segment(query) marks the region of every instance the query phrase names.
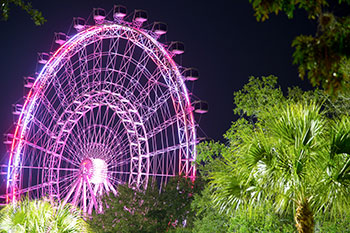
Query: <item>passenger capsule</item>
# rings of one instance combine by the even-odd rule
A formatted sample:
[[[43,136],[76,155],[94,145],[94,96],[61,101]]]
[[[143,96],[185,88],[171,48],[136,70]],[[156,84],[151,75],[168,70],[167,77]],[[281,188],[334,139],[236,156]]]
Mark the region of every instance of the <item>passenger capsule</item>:
[[[195,101],[194,103],[193,101],[194,112],[200,114],[204,114],[208,112],[209,108],[208,103],[204,101]]]
[[[167,24],[160,22],[156,22],[153,24],[152,31],[155,33],[160,36],[167,33]]]
[[[106,13],[104,9],[100,8],[94,8],[93,11],[93,17],[96,22],[100,22],[104,20],[106,17]]]
[[[147,12],[143,10],[135,10],[134,17],[134,21],[139,22],[137,23],[142,23],[146,22],[148,18],[147,16]]]
[[[34,77],[26,76],[28,77],[24,77],[24,87],[29,89],[32,88],[33,84],[34,86],[35,79]]]
[[[113,15],[114,19],[123,19],[127,14],[127,8],[125,6],[119,5],[114,5],[114,11]]]
[[[50,57],[48,53],[42,52],[43,53],[38,53],[38,63],[42,64],[46,64],[48,61]]]
[[[73,20],[73,26],[78,32],[83,30],[85,28],[86,22],[84,18],[78,17],[74,17]]]
[[[199,79],[199,71],[197,69],[193,68],[188,68],[184,70],[183,75],[185,79],[185,80],[190,81],[195,81]]]
[[[67,35],[65,33],[59,32],[57,33],[55,33],[55,43],[59,44],[60,45],[64,44],[67,40]]]
[[[11,145],[14,137],[14,136],[15,135],[8,133],[10,134],[4,134],[4,139],[3,143],[9,145],[10,143]]]
[[[176,55],[183,54],[184,52],[185,47],[183,42],[177,41],[173,42],[172,42],[169,47],[169,51]]]
[[[12,111],[13,115],[20,115],[22,111],[23,107],[23,105],[21,104],[13,104],[12,107],[13,107]]]

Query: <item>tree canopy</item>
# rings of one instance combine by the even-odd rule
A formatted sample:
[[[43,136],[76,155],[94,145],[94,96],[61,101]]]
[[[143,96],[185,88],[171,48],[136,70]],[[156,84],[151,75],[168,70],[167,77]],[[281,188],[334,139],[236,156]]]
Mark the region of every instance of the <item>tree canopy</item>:
[[[269,18],[269,14],[284,12],[288,18],[294,18],[294,12],[298,9],[302,9],[306,11],[310,19],[317,21],[317,29],[315,35],[302,35],[298,36],[293,40],[292,45],[295,49],[293,56],[293,64],[298,65],[299,76],[302,78],[307,77],[313,86],[319,86],[331,93],[336,93],[344,89],[348,88],[350,79],[350,73],[349,69],[350,61],[350,19],[349,15],[343,16],[338,16],[329,9],[330,3],[326,0],[293,0],[289,1],[281,0],[249,0],[255,12],[256,19],[259,21],[264,21]],[[350,5],[350,0],[338,0],[339,8]]]
[[[350,188],[350,140],[350,119],[347,114],[337,111],[336,103],[340,97],[329,98],[329,95],[319,90],[304,92],[297,88],[289,88],[289,94],[285,97],[278,86],[276,77],[270,76],[259,79],[251,77],[249,82],[242,90],[235,93],[235,113],[240,113],[241,117],[238,121],[232,123],[231,128],[226,132],[225,138],[229,143],[211,142],[202,143],[199,147],[198,163],[205,161],[208,167],[206,173],[210,181],[211,199],[216,209],[233,220],[243,212],[251,213],[260,209],[264,213],[273,213],[281,219],[285,218],[290,219],[294,215],[295,224],[299,232],[313,232],[315,219],[322,223],[332,219],[337,219],[344,221],[349,214]]]
[[[36,9],[32,8],[32,4],[30,1],[22,0],[0,0],[0,7],[1,19],[6,21],[9,18],[10,12],[11,7],[15,6],[20,8],[30,15],[34,23],[39,26],[45,23],[46,21],[41,12]]]
[[[199,177],[193,184],[192,180],[179,176],[170,179],[160,192],[159,187],[155,181],[151,181],[148,185],[146,190],[138,190],[128,187],[127,184],[118,186],[118,196],[110,195],[105,196],[102,200],[104,210],[102,214],[94,214],[89,222],[95,232],[123,232],[127,233],[136,232],[165,232],[171,230],[186,228],[191,224],[193,215],[191,208],[191,203],[195,194],[200,189],[201,183]]]

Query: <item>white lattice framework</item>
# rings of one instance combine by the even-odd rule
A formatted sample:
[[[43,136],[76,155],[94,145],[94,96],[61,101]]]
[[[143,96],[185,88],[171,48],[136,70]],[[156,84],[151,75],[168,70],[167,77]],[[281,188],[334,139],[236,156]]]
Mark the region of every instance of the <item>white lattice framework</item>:
[[[195,169],[192,163],[195,159],[196,132],[189,95],[178,67],[172,59],[172,55],[156,38],[152,32],[130,26],[111,23],[102,25],[91,26],[77,34],[64,44],[53,54],[40,73],[25,100],[16,128],[12,142],[8,169],[7,196],[8,201],[15,201],[23,194],[36,198],[48,195],[53,199],[72,203],[81,207],[84,212],[91,213],[93,209],[100,211],[99,197],[108,192],[117,193],[117,185],[125,183],[141,189],[146,187],[149,177],[154,177],[162,183],[179,173],[194,179]]]

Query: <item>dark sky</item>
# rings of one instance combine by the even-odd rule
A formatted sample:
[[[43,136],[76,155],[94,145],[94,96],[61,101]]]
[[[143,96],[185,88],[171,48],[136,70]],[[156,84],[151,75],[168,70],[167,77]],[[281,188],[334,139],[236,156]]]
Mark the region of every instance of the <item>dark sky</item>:
[[[233,112],[233,92],[239,90],[247,81],[249,76],[260,76],[273,74],[279,77],[279,81],[284,91],[289,86],[299,85],[306,88],[310,87],[307,81],[302,81],[297,77],[297,67],[292,65],[292,54],[293,50],[290,45],[294,37],[300,34],[313,34],[315,26],[312,22],[308,21],[305,12],[299,11],[294,19],[289,21],[284,14],[273,16],[267,21],[263,23],[256,22],[252,8],[248,0],[236,1],[232,0],[200,1],[178,0],[174,1],[164,0],[125,0],[121,1],[101,0],[83,0],[37,1],[33,0],[33,6],[41,11],[48,21],[40,27],[34,25],[29,16],[19,9],[13,8],[10,13],[10,19],[6,22],[0,22],[0,68],[1,72],[0,99],[1,117],[0,132],[5,133],[10,127],[13,122],[10,106],[23,96],[23,76],[31,75],[35,72],[37,60],[37,52],[49,51],[52,44],[54,32],[67,32],[72,24],[72,18],[78,16],[86,18],[90,15],[93,7],[103,7],[107,12],[116,4],[121,4],[127,6],[129,13],[135,9],[143,9],[147,11],[149,16],[149,22],[162,21],[168,23],[167,41],[177,40],[184,41],[186,48],[185,54],[175,60],[185,67],[195,67],[199,69],[201,76],[194,86],[193,93],[201,99],[208,101],[210,108],[209,113],[201,117],[200,126],[207,136],[216,140],[222,140],[222,134],[229,128],[231,123],[235,118]],[[0,150],[1,155],[5,153],[5,146],[1,143]]]

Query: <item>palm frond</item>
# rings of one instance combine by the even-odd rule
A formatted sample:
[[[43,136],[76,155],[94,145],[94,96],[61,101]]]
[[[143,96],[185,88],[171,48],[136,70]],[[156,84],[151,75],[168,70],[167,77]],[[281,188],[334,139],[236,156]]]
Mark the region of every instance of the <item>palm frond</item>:
[[[49,202],[41,200],[30,200],[27,198],[24,199],[15,204],[9,204],[0,211],[0,232],[36,232],[40,233],[53,232],[72,232],[70,233],[88,232],[89,230],[87,223],[83,219],[79,210],[74,207],[69,205],[63,206],[57,205],[53,205]]]

